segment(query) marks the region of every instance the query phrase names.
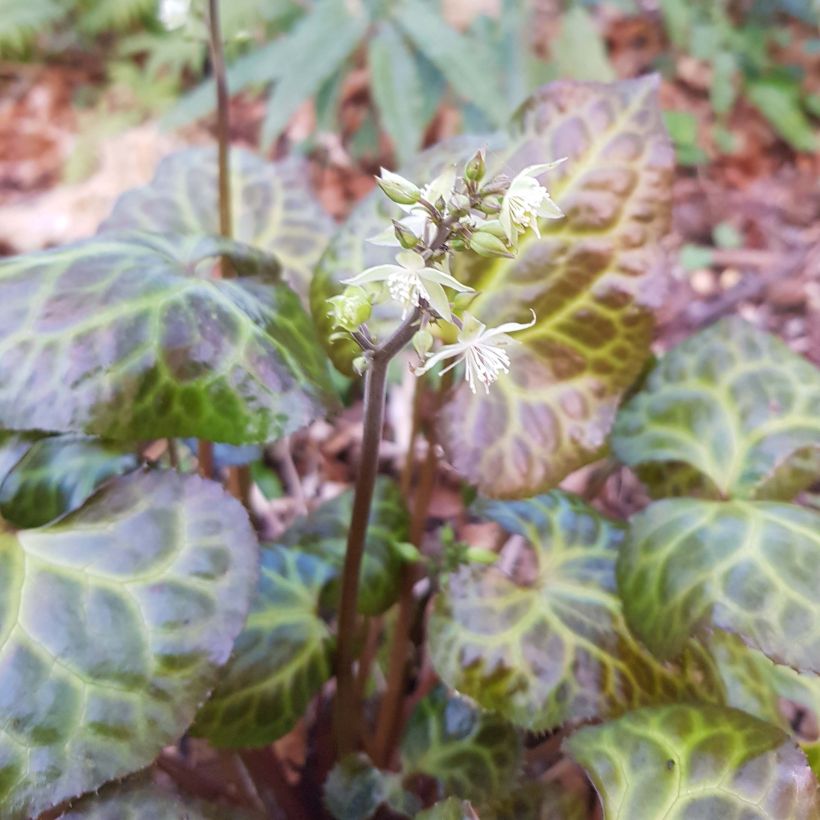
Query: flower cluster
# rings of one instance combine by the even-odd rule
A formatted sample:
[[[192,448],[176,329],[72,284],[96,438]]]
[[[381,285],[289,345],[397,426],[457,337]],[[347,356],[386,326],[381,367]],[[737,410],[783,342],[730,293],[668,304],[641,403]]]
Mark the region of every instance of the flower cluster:
[[[506,348],[515,341],[508,335],[534,326],[535,312],[527,323],[508,322],[491,329],[466,311],[459,316],[455,305],[467,305],[475,289],[457,279],[450,270],[450,257],[467,251],[486,257],[515,257],[522,238],[530,230],[540,237],[539,220],[560,219],[564,215],[538,178],[563,161],[529,166],[511,179],[500,175],[485,182],[486,158],[481,150],[468,161],[459,176],[454,165],[446,167],[435,179],[421,187],[401,176],[383,169],[378,182],[382,190],[403,212],[389,227],[369,241],[376,244],[396,247],[395,263],[376,265],[343,282],[348,289],[330,300],[332,320],[341,331],[352,335],[364,350],[365,358],[379,349],[365,326],[373,303],[389,298],[401,306],[403,320],[417,326],[413,344],[422,361],[415,371],[420,376],[448,359],[454,360],[440,372],[444,373],[463,362],[466,380],[473,393],[480,384],[486,389],[503,374],[509,372],[511,360]],[[457,340],[431,353],[435,339],[433,331],[443,330],[446,324],[454,325]]]

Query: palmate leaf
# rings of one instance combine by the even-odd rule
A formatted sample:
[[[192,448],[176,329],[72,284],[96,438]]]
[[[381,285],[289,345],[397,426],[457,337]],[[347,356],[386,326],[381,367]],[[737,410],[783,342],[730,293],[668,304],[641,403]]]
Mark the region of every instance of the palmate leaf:
[[[613,450],[628,465],[658,466],[641,474],[661,492],[667,491],[684,465],[702,475],[698,488],[701,494],[720,497],[788,499],[820,475],[820,371],[776,338],[735,317],[722,320],[683,342],[664,356],[649,374],[644,388],[621,409],[613,432]]]
[[[278,269],[273,259],[243,244],[220,239],[128,233],[106,235],[55,250],[23,256],[0,263],[0,424],[6,428],[88,433],[111,439],[145,439],[169,436],[193,436],[236,444],[270,440],[285,435],[324,414],[333,394],[326,365],[311,324],[291,289],[273,279]],[[244,277],[228,280],[210,280],[202,264],[221,253]]]
[[[380,614],[395,601],[398,594],[403,557],[394,544],[407,541],[409,520],[405,504],[397,485],[384,476],[377,480],[372,504],[361,571],[358,604],[359,612],[368,615]],[[298,519],[279,540],[280,545],[318,557],[333,568],[333,574],[324,591],[323,603],[334,610],[338,603],[347,537],[352,513],[353,491],[348,491],[325,503],[305,517]]]
[[[282,265],[284,278],[302,297],[306,296],[313,269],[333,231],[333,222],[315,197],[309,183],[309,169],[305,160],[295,157],[272,163],[243,148],[232,148],[230,156],[233,234],[235,239],[273,254]],[[101,225],[100,233],[130,229],[185,235],[219,235],[218,180],[217,151],[210,147],[195,147],[174,153],[162,160],[152,181],[148,185],[128,191],[116,203],[111,214]]]
[[[603,801],[605,820],[632,820],[636,818],[665,818],[669,820],[768,820],[772,818],[812,820],[820,811],[816,781],[803,755],[780,729],[739,711],[715,706],[677,704],[637,710],[603,725],[583,728],[567,740],[563,746],[589,773]]]
[[[321,591],[334,572],[330,566],[316,557],[280,547],[271,547],[262,550],[260,585],[245,626],[236,641],[232,657],[210,699],[197,715],[194,733],[207,738],[213,745],[227,747],[251,747],[267,745],[287,733],[303,715],[307,705],[331,675],[334,640],[327,625],[318,615]]]
[[[567,218],[543,223],[541,240],[531,233],[523,238],[519,258],[488,260],[471,254],[458,256],[455,275],[481,292],[469,309],[489,325],[528,319],[532,308],[538,317],[534,328],[516,335],[511,372],[494,384],[489,394],[472,395],[465,384],[456,389],[440,414],[439,437],[453,465],[485,494],[498,497],[527,496],[556,485],[567,473],[600,456],[622,395],[639,374],[648,355],[652,328],[651,304],[658,291],[659,241],[667,229],[674,156],[660,118],[654,78],[607,85],[563,82],[545,86],[523,106],[508,135],[457,140],[423,154],[404,174],[418,183],[426,182],[447,162],[463,162],[482,144],[488,147],[488,173],[516,173],[531,164],[569,157],[546,181]],[[390,209],[376,197],[362,204],[327,248],[311,287],[311,307],[321,335],[336,365],[347,372],[356,349],[352,342],[330,343],[332,328],[325,299],[339,290],[338,282],[370,266],[391,261],[391,250],[366,244],[364,240],[384,228]],[[376,331],[383,334],[399,317],[394,303],[373,314]]]
[[[622,524],[602,517],[576,497],[557,491],[522,502],[484,502],[478,512],[502,525],[508,532],[524,536],[532,547],[535,566],[532,580],[515,581],[495,567],[464,569],[452,576],[438,597],[429,627],[429,646],[435,669],[446,683],[518,725],[535,730],[549,729],[564,723],[616,714],[637,706],[709,691],[708,667],[702,667],[694,646],[685,648],[682,670],[660,664],[634,640],[621,615],[621,605],[615,590],[615,561],[625,533]]]
[[[794,505],[775,502],[719,502],[691,499],[670,499],[654,503],[635,517],[617,564],[618,583],[628,622],[639,638],[661,658],[677,656],[694,630],[711,625],[735,633],[773,659],[800,669],[820,672],[820,606],[817,592],[820,587],[820,513]]]
[[[256,540],[244,510],[217,485],[194,476],[140,471],[113,481],[91,498],[84,506],[49,527],[0,534],[0,757],[0,802],[5,820],[24,820],[64,800],[148,765],[164,745],[177,739],[192,721],[197,707],[215,683],[217,668],[226,661],[247,613],[256,580]]]
[[[521,741],[515,729],[500,716],[479,710],[464,698],[449,694],[444,686],[438,686],[434,691],[418,703],[405,729],[400,748],[402,770],[406,775],[421,774],[438,779],[445,794],[474,799],[505,793],[517,776],[521,755]]]
[[[132,449],[84,436],[66,435],[42,438],[29,444],[4,478],[0,468],[0,514],[13,525],[24,528],[31,528],[44,525],[70,510],[76,509],[102,484],[109,479],[136,469],[138,461]]]

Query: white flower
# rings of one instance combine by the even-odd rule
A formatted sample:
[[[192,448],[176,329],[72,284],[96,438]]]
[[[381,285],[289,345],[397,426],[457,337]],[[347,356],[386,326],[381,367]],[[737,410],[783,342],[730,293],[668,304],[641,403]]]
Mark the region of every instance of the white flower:
[[[470,292],[474,289],[462,284],[448,273],[437,268],[427,266],[422,256],[412,251],[403,251],[395,256],[397,264],[380,265],[370,268],[350,279],[342,280],[343,284],[360,285],[382,281],[386,282],[390,295],[403,306],[403,318],[409,310],[419,305],[423,299],[444,319],[451,321],[449,301],[443,285],[459,292]]]
[[[509,373],[510,357],[503,348],[515,341],[506,334],[531,328],[535,321],[535,314],[532,310],[532,320],[528,323],[519,323],[511,322],[489,329],[482,323],[469,314],[465,314],[463,325],[456,343],[443,346],[440,350],[428,358],[422,367],[416,370],[417,375],[423,374],[442,361],[454,357],[455,361],[443,370],[442,375],[463,361],[466,367],[465,377],[472,392],[476,394],[476,382],[484,384],[485,391],[489,393],[489,386],[503,373]]]
[[[511,182],[502,200],[499,220],[510,243],[516,243],[519,234],[532,227],[536,235],[540,237],[538,218],[559,219],[565,215],[551,198],[549,192],[534,178],[561,163],[564,159],[552,163],[533,165],[522,170]]]

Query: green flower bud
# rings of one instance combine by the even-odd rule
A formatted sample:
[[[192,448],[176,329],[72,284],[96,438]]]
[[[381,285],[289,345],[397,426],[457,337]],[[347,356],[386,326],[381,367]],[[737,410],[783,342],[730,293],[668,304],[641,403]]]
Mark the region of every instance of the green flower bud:
[[[412,341],[413,347],[421,359],[424,359],[432,347],[434,339],[431,333],[425,329],[421,329],[414,334]]]
[[[479,547],[469,547],[465,550],[464,557],[468,563],[489,564],[495,563],[498,558],[498,553],[491,550]]]
[[[488,220],[476,226],[476,229],[485,232],[504,240],[506,239],[506,234],[502,225],[498,219],[491,219],[493,220]]]
[[[331,310],[328,315],[334,319],[334,325],[348,331],[354,331],[362,324],[367,321],[371,314],[372,306],[367,293],[361,287],[349,286],[340,294],[327,300],[331,305]]]
[[[469,210],[470,206],[470,199],[465,194],[457,193],[450,198],[449,205],[452,212],[465,212]]]
[[[363,356],[359,356],[354,359],[352,363],[352,367],[355,373],[360,376],[364,375],[369,365],[369,361],[367,357]]]
[[[488,231],[481,229],[472,234],[469,240],[469,246],[471,250],[484,257],[513,257],[504,241]]]
[[[477,151],[473,157],[468,161],[465,167],[465,178],[474,182],[479,182],[483,177],[486,171],[485,156],[485,151],[482,149]]]
[[[381,172],[381,176],[375,179],[383,191],[392,201],[398,204],[411,205],[417,202],[421,196],[421,191],[415,184],[401,176],[382,168]]]
[[[415,248],[419,241],[419,238],[408,228],[396,220],[393,220],[393,224],[396,237],[403,248],[407,249],[411,249]]]

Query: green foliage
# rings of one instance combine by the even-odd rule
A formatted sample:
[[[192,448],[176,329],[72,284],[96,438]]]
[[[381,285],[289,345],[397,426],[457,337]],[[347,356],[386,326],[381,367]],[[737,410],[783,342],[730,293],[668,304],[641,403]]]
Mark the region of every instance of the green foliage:
[[[521,502],[484,502],[476,511],[502,525],[507,532],[525,537],[533,552],[527,579],[511,579],[497,567],[463,569],[451,577],[439,596],[429,625],[429,647],[435,668],[445,682],[520,726],[535,730],[550,729],[565,723],[617,714],[633,706],[689,696],[709,690],[707,674],[693,645],[685,651],[681,669],[659,663],[633,639],[623,619],[615,588],[615,562],[624,534],[623,525],[605,518],[574,497],[557,491]]]
[[[742,712],[719,707],[676,705],[637,710],[607,724],[581,729],[565,743],[567,749],[588,771],[604,803],[604,820],[629,820],[640,817],[661,817],[677,820],[708,817],[756,820],[787,817],[793,820],[810,820],[820,812],[817,785],[803,755],[781,730]]]
[[[143,472],[114,480],[79,509],[46,528],[0,534],[0,573],[3,607],[0,619],[0,706],[5,721],[0,741],[0,799],[5,819],[23,820],[69,798],[145,766],[189,725],[199,703],[214,684],[218,667],[226,661],[246,615],[256,577],[256,540],[243,509],[217,486],[196,477]]]
[[[80,432],[126,440],[167,436],[199,436],[232,443],[260,441],[285,435],[322,414],[332,401],[332,389],[314,332],[296,297],[286,285],[277,282],[278,262],[247,245],[213,237],[116,233],[0,263],[0,382],[5,385],[0,401],[0,423],[9,428]],[[243,276],[234,280],[209,281],[200,264],[221,255]]]
[[[101,485],[113,476],[132,471],[138,466],[135,454],[119,445],[81,436],[67,435],[45,438],[32,442],[5,476],[0,475],[0,514],[11,524],[24,528],[31,528],[41,526],[78,507]],[[7,442],[3,449],[11,445]]]
[[[62,0],[31,0],[25,3],[18,0],[0,0],[0,55],[14,54],[23,52],[39,31],[60,21],[65,16],[65,7]]]

